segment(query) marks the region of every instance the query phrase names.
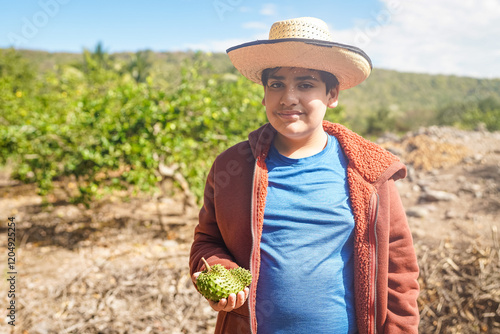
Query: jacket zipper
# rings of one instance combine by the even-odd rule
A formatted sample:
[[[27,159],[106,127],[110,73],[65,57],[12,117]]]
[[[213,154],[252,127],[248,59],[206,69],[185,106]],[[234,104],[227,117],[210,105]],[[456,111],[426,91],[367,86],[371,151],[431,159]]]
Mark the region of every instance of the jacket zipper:
[[[377,262],[378,260],[378,244],[376,228],[378,216],[379,202],[379,197],[377,193],[373,193],[371,197],[370,210],[370,231],[369,238],[370,246],[371,262],[372,264],[370,270],[370,281],[373,282],[369,300],[369,329],[370,333],[376,333],[376,315],[377,317],[376,299],[378,268]]]
[[[256,258],[257,246],[257,237],[256,232],[257,234],[258,206],[257,208],[258,200],[258,195],[260,175],[260,170],[258,164],[260,157],[257,157],[254,167],[253,180],[251,203],[251,213],[250,211],[251,219],[252,247],[250,258],[250,270],[255,278],[254,271],[255,267],[254,260]],[[256,333],[257,329],[256,316],[254,312],[256,306],[254,297],[256,293],[257,285],[255,281],[251,286],[251,290],[249,294],[250,322],[250,329],[251,333]]]

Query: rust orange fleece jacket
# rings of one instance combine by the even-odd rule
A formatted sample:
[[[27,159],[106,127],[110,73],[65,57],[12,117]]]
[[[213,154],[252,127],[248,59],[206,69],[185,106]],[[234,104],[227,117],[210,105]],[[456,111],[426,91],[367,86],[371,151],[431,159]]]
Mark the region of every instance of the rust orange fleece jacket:
[[[324,130],[337,138],[349,162],[347,170],[350,197],[355,220],[355,298],[356,316],[359,333],[417,333],[419,320],[417,301],[419,290],[417,261],[405,213],[394,182],[406,176],[406,168],[395,156],[373,143],[364,139],[341,125],[323,121]],[[230,148],[218,156],[209,173],[204,194],[204,203],[199,215],[199,223],[195,230],[190,259],[191,274],[204,269],[201,258],[205,257],[210,265],[218,263],[230,268],[241,266],[251,270],[253,277],[248,300],[242,307],[231,312],[219,312],[215,333],[256,333],[257,325],[255,306],[260,264],[260,240],[262,232],[267,186],[267,170],[265,159],[276,132],[269,123],[249,135],[249,139]]]

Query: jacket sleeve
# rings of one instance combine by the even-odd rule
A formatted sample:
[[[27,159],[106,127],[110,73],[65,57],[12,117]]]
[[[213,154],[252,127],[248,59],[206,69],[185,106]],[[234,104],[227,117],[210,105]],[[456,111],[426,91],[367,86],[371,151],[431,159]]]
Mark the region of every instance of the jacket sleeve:
[[[204,270],[204,266],[201,258],[204,257],[210,265],[215,264],[220,264],[229,269],[238,266],[227,249],[224,242],[217,219],[215,204],[215,196],[216,192],[214,178],[216,167],[216,163],[214,163],[207,178],[204,194],[204,202],[199,214],[199,222],[195,229],[194,236],[194,240],[191,249],[189,262],[191,275],[196,272]]]
[[[394,180],[389,180],[387,184],[389,197],[390,214],[388,281],[387,316],[384,329],[384,333],[418,333],[419,315],[417,300],[419,293],[419,286],[418,282],[419,270],[411,233],[408,224],[405,212],[399,194],[395,185]]]

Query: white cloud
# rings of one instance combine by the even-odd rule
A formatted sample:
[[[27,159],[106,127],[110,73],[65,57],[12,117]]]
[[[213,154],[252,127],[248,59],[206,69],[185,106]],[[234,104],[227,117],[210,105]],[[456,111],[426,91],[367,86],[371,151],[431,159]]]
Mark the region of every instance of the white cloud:
[[[277,11],[277,7],[275,4],[271,3],[268,3],[263,5],[260,11],[260,14],[263,15],[267,16],[271,16],[275,15]]]
[[[465,0],[458,2],[451,0],[422,0],[418,1],[390,0],[381,0],[386,7],[373,15],[369,20],[359,21],[353,29],[337,31],[332,31],[335,41],[357,45],[369,54],[376,67],[395,69],[401,71],[451,74],[480,77],[500,77],[500,23],[500,3],[495,0],[485,0],[481,1]]]

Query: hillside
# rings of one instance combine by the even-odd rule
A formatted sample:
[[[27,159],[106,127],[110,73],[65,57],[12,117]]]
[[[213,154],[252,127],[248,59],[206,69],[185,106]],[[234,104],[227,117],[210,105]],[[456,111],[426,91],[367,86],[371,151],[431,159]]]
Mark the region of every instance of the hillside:
[[[341,102],[350,113],[350,109],[356,117],[365,116],[379,109],[387,109],[393,114],[402,118],[410,118],[413,122],[424,126],[433,124],[435,112],[450,105],[479,101],[492,96],[497,98],[500,94],[500,79],[483,79],[453,76],[410,73],[405,73],[375,68],[368,80],[357,87],[341,93]],[[347,118],[353,121],[353,127],[356,128],[354,118]],[[356,130],[361,131],[361,126]]]
[[[375,67],[369,79],[357,87],[343,92],[340,96],[340,105],[345,107],[346,121],[350,127],[359,132],[365,132],[367,125],[366,117],[381,109],[387,109],[392,117],[396,119],[399,127],[399,131],[413,130],[415,125],[426,126],[435,124],[435,117],[436,111],[451,105],[480,101],[486,98],[500,96],[500,79],[484,79],[443,75],[435,75],[415,73],[404,73]],[[183,60],[193,57],[194,52],[155,52],[145,51],[147,61],[151,63],[151,71],[155,76],[174,83],[180,76],[179,68]],[[53,70],[55,65],[68,65],[81,64],[83,60],[82,54],[58,53],[52,53],[40,51],[20,50],[21,54],[29,60],[31,64],[42,72]],[[203,55],[209,63],[214,73],[229,73],[238,74],[231,64],[226,54],[220,53]],[[109,55],[117,62],[128,62],[134,57],[135,53],[119,53]]]

